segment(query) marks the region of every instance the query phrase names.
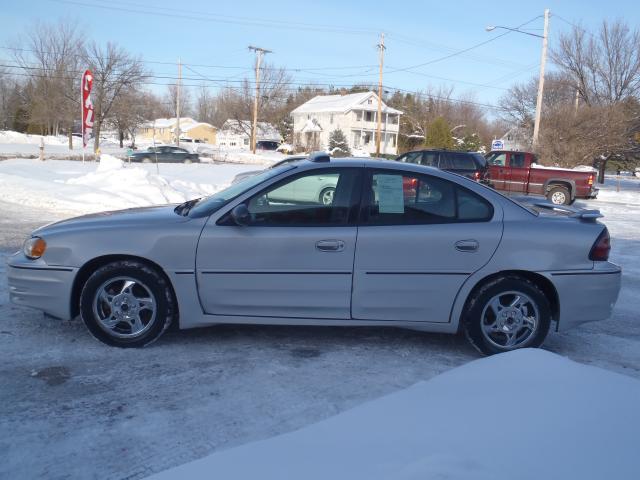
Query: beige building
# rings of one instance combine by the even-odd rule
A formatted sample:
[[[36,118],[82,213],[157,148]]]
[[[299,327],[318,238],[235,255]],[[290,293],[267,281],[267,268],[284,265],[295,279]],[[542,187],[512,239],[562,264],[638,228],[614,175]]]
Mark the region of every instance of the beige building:
[[[166,144],[175,143],[176,139],[177,125],[177,118],[161,118],[144,124],[139,132],[138,137],[147,140],[155,140],[155,143],[164,143]],[[215,144],[217,129],[209,123],[199,122],[189,117],[180,117],[180,142],[195,142]]]

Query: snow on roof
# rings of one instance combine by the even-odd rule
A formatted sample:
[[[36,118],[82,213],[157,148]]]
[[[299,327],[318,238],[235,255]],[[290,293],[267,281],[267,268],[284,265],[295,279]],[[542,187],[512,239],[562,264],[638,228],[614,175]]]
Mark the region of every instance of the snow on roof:
[[[240,121],[232,119],[227,119],[224,123],[221,129],[221,133],[245,134],[251,131],[252,122],[248,120],[244,120]],[[269,136],[276,138],[280,138],[280,134],[275,126],[267,122],[257,122],[257,135],[262,137]]]
[[[313,98],[305,103],[294,109],[292,113],[305,113],[336,112],[345,113],[354,109],[376,111],[378,107],[378,96],[372,91],[366,92],[342,95],[320,95]],[[383,102],[382,111],[385,113],[402,114],[401,111],[389,107]]]
[[[204,122],[200,122],[190,117],[180,117],[180,130],[183,132],[190,130],[199,126],[205,126],[211,128],[215,128],[214,126],[208,123]],[[151,128],[153,127],[158,128],[175,128],[177,123],[177,118],[159,118],[145,124],[144,127]]]
[[[319,125],[315,119],[308,119],[305,123],[301,130],[302,133],[320,132],[324,130]]]

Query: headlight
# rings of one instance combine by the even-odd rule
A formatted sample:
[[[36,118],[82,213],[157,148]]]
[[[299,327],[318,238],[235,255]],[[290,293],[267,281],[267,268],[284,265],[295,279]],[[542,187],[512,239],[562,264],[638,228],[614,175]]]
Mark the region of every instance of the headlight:
[[[39,237],[31,237],[24,242],[23,248],[23,252],[26,257],[30,259],[37,259],[41,257],[44,253],[46,249],[46,244],[45,240]]]

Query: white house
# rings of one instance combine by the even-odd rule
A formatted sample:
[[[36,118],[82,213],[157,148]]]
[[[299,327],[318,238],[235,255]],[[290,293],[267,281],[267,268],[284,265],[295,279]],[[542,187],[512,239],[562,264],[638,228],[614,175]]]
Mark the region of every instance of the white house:
[[[369,153],[375,153],[377,124],[378,96],[373,92],[360,93],[341,95],[323,95],[315,97],[293,110],[292,114],[294,125],[294,140],[297,146],[301,146],[307,150],[328,150],[329,144],[329,137],[332,131],[340,128],[347,138],[350,149],[355,150],[363,150]],[[401,111],[391,108],[382,101],[381,154],[396,154]]]
[[[242,148],[249,148],[251,140],[251,128],[252,122],[248,120],[238,121],[239,120],[227,119],[217,134],[217,144],[220,146]],[[282,142],[282,137],[275,126],[266,122],[257,122],[257,132],[256,141],[274,141],[280,143]]]
[[[525,151],[531,148],[532,139],[529,131],[521,127],[513,127],[502,136],[501,138],[492,140],[491,150],[521,150]]]

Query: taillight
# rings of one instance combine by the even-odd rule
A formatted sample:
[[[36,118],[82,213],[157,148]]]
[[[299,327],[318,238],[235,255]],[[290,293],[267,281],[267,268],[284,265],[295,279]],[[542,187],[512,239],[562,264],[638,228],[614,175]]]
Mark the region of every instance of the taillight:
[[[609,231],[605,228],[599,236],[596,241],[592,247],[589,255],[589,259],[593,261],[607,261],[609,257],[611,247]]]
[[[593,185],[594,181],[594,175],[590,175],[588,179],[588,185],[591,186]]]

